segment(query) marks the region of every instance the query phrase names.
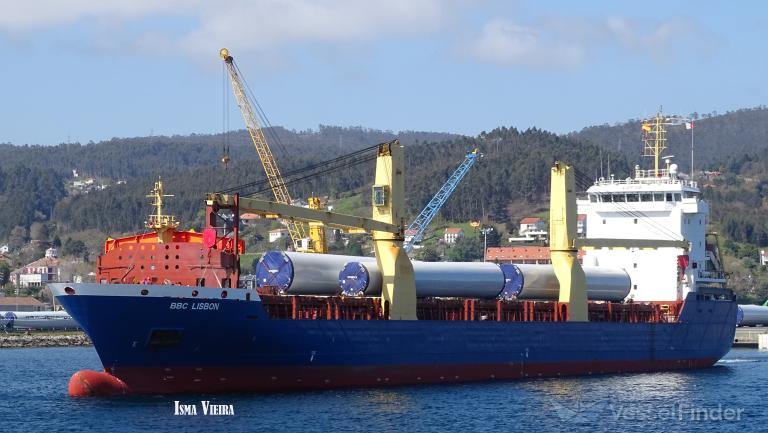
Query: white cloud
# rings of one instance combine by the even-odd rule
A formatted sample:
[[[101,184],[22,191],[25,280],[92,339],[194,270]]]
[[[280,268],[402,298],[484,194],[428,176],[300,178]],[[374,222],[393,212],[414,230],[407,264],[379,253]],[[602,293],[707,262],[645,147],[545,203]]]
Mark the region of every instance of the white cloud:
[[[538,67],[577,67],[592,59],[602,56],[629,53],[633,56],[646,56],[655,61],[666,61],[686,48],[686,44],[693,45],[692,37],[698,30],[686,19],[670,19],[657,23],[642,22],[621,17],[593,18],[561,16],[543,18],[530,25],[523,25],[507,19],[496,18],[487,22],[476,37],[463,47],[463,52],[473,59],[489,63]]]
[[[464,0],[128,0],[0,0],[0,34],[33,38],[39,30],[67,31],[69,27],[82,25],[88,32],[89,41],[75,40],[74,44],[91,44],[87,48],[104,54],[119,51],[159,55],[180,54],[197,60],[208,59],[225,45],[237,56],[247,55],[273,65],[291,63],[283,53],[294,46],[327,49],[364,54],[371,42],[396,38],[430,37],[436,35],[449,40],[467,26],[459,23],[458,17],[475,5]],[[630,50],[642,50],[655,61],[667,61],[683,48],[697,28],[684,19],[669,19],[659,22],[638,21],[620,17],[593,18],[587,17],[549,16],[525,23],[503,18],[491,19],[460,47],[465,58],[486,63],[529,66],[540,68],[574,68],[601,56],[616,56]],[[85,26],[92,21],[98,26]],[[170,21],[176,25],[161,25]]]
[[[21,32],[27,32],[70,24],[81,19],[133,19],[160,13],[168,13],[194,5],[198,2],[194,0],[28,0],[24,1],[14,0],[0,0],[0,31],[16,33]]]
[[[190,52],[210,52],[222,45],[231,46],[239,50],[250,50],[261,51],[278,49],[288,44],[308,41],[326,43],[356,43],[377,38],[390,38],[404,33],[409,35],[435,31],[442,23],[444,12],[438,0],[340,0],[320,2],[305,0],[285,0],[239,1],[235,0],[203,8],[200,15],[200,27],[182,38],[179,43],[182,48]]]
[[[491,63],[506,64],[521,64],[541,66],[569,66],[582,63],[584,55],[583,49],[579,44],[575,44],[565,40],[556,40],[546,33],[534,28],[522,26],[507,20],[495,19],[490,21],[483,27],[479,36],[469,47],[470,53],[478,60]]]
[[[186,19],[189,25],[183,29],[158,27],[130,35],[131,48],[154,53],[182,52],[193,56],[208,55],[222,46],[232,47],[236,52],[251,51],[277,51],[289,44],[307,42],[341,44],[357,44],[371,40],[434,32],[440,28],[453,5],[452,1],[436,0],[331,0],[322,1],[302,0],[229,0],[213,1],[191,0],[29,0],[0,0],[0,32],[29,35],[38,30],[64,28],[81,20],[95,19],[102,23],[137,20],[159,16]],[[98,36],[116,41],[113,45],[107,40],[102,46],[126,44],[126,36],[105,31]]]

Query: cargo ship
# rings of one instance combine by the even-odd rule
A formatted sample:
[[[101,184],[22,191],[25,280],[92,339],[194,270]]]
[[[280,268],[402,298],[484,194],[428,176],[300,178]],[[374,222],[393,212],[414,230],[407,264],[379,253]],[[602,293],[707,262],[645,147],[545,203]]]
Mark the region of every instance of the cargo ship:
[[[316,389],[450,383],[701,368],[711,366],[729,351],[734,336],[737,306],[732,292],[690,272],[690,260],[702,261],[693,246],[705,244],[703,231],[684,231],[683,239],[599,239],[590,245],[599,253],[615,247],[637,252],[671,250],[661,262],[674,269],[673,279],[646,287],[625,277],[635,270],[610,274],[621,282],[626,298],[600,300],[589,279],[603,278],[588,269],[586,273],[576,258],[578,249],[590,247],[589,239],[576,239],[576,197],[572,167],[557,162],[552,169],[550,245],[553,264],[546,270],[487,263],[452,265],[455,271],[436,277],[433,268],[412,262],[403,250],[404,212],[403,147],[396,141],[378,145],[371,218],[354,217],[231,195],[209,194],[206,200],[206,226],[202,233],[178,230],[178,222],[162,213],[162,184],[153,190],[156,212],[147,220],[148,233],[108,240],[97,264],[97,283],[49,283],[57,299],[90,336],[105,371],[78,371],[69,380],[70,396],[232,392],[273,392]],[[350,258],[316,254],[306,261],[290,255],[265,255],[264,271],[257,288],[238,288],[239,256],[245,249],[238,230],[240,212],[255,212],[296,221],[318,221],[333,227],[357,227],[372,231],[376,258],[360,258],[349,266],[335,266]],[[590,194],[621,194],[626,186],[681,195],[698,190],[693,182],[680,180],[672,169],[621,184],[598,181]],[[615,210],[633,220],[631,208],[647,202],[630,200],[590,202],[595,216]],[[689,218],[678,209],[691,203],[674,199],[652,204],[670,218]],[[536,293],[537,272],[549,275],[558,286]],[[367,265],[367,278],[348,280],[361,265]],[[706,204],[696,195],[697,214],[706,218]],[[656,300],[644,294],[664,293]]]

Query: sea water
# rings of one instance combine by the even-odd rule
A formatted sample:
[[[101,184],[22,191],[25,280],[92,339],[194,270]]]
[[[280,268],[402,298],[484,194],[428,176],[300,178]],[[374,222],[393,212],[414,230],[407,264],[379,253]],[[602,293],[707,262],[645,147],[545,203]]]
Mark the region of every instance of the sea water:
[[[700,370],[645,374],[630,374],[469,384],[362,389],[277,394],[148,396],[119,398],[71,398],[67,396],[67,384],[71,374],[80,369],[102,369],[97,354],[92,347],[0,349],[0,432],[70,432],[91,431],[138,432],[174,431],[195,432],[221,431],[290,432],[504,432],[522,431],[545,432],[571,431],[582,432],[618,431],[627,432],[749,432],[768,431],[766,380],[768,376],[768,353],[752,349],[735,349],[713,367]],[[219,413],[210,415],[212,406]]]

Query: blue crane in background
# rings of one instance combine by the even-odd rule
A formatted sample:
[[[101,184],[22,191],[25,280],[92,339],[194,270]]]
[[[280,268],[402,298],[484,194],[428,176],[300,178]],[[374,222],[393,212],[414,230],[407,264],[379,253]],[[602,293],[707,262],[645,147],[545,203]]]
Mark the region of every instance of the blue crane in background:
[[[477,148],[475,148],[465,156],[464,160],[448,179],[441,188],[406,230],[404,246],[406,253],[410,253],[413,249],[414,244],[422,240],[426,230],[434,217],[456,188],[462,179],[479,157],[482,157]]]

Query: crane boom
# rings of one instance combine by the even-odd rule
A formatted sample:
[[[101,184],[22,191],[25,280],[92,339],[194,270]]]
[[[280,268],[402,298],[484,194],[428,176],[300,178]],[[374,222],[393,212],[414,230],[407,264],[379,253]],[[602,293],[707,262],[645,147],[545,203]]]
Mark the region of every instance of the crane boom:
[[[277,203],[291,204],[292,200],[265,136],[238,72],[233,59],[226,48],[222,48],[219,55],[225,63],[230,79],[235,97],[245,122],[246,127],[255,146],[258,155],[264,168],[265,173]],[[287,230],[295,246],[302,240],[307,237],[304,224],[294,221],[286,221]]]
[[[404,244],[404,248],[407,253],[411,252],[414,244],[421,241],[427,228],[434,217],[478,158],[479,155],[477,147],[465,156],[464,160],[443,185],[441,188],[406,230],[406,240]]]

